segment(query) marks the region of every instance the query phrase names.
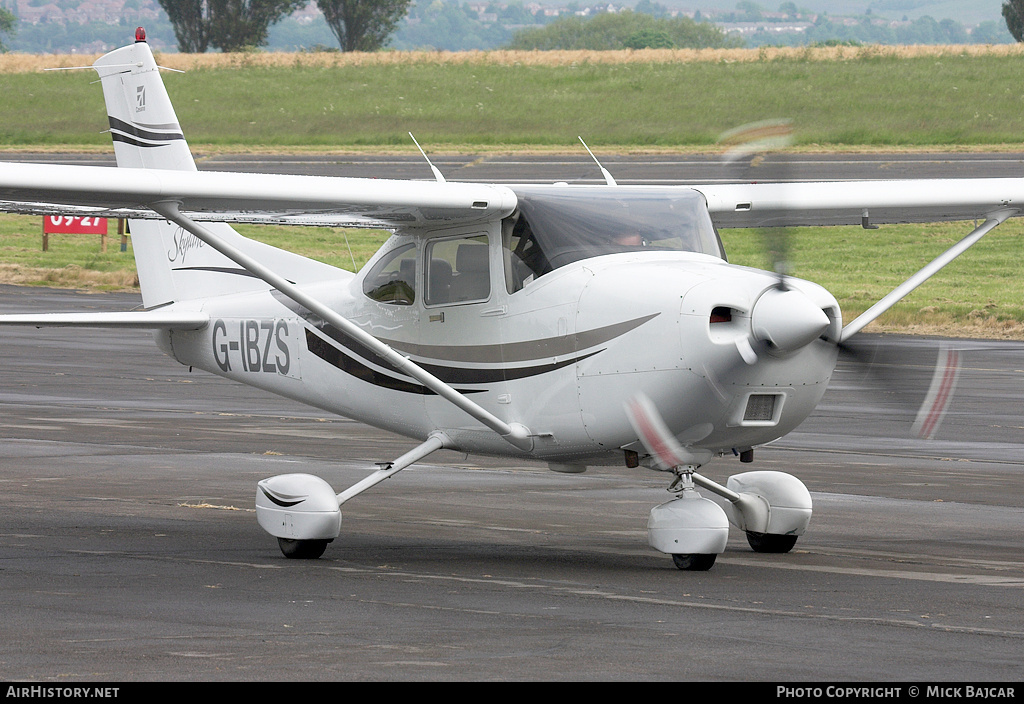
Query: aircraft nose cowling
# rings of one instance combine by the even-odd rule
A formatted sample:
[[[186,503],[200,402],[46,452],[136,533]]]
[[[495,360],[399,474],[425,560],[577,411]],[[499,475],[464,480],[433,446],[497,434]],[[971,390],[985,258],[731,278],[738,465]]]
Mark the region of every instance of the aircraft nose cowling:
[[[751,313],[752,332],[755,339],[770,343],[773,347],[783,352],[795,351],[805,346],[823,334],[830,324],[830,320],[824,311],[806,295],[798,290],[773,288],[765,292],[757,301]]]

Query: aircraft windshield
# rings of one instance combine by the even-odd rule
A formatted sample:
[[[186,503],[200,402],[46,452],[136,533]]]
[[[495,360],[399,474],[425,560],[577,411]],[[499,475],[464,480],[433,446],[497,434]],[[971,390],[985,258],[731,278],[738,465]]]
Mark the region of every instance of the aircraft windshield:
[[[720,243],[709,216],[703,196],[695,191],[679,190],[623,188],[612,193],[610,188],[563,187],[538,189],[514,188],[519,199],[519,217],[506,228],[505,241],[510,292],[517,290],[531,280],[575,261],[608,254],[639,251],[681,251],[702,253],[724,258]]]

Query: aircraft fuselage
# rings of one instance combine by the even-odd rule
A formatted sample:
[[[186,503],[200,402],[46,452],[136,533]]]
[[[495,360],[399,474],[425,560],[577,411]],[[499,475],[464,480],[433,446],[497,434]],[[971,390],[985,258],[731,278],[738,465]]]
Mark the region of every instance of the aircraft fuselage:
[[[837,357],[833,341],[841,328],[837,302],[823,287],[791,278],[785,284],[828,315],[829,327],[819,338],[788,352],[754,340],[756,362],[745,362],[736,341],[752,335],[752,312],[759,299],[780,284],[773,274],[730,264],[715,256],[685,252],[635,251],[588,258],[561,267],[510,293],[504,278],[508,270],[500,231],[463,228],[420,236],[394,236],[359,274],[307,287],[311,294],[505,421],[520,423],[531,430],[532,451],[516,448],[289,299],[269,291],[208,298],[202,308],[212,321],[204,330],[164,333],[164,348],[181,362],[416,439],[440,430],[465,452],[532,457],[568,467],[622,463],[624,451],[644,452],[625,417],[624,404],[639,391],[655,402],[675,436],[695,453],[701,464],[717,453],[739,452],[783,436],[806,418],[824,393]],[[429,296],[425,262],[447,242],[485,247],[488,282],[465,300],[451,300],[450,292]],[[411,293],[381,297],[370,277],[382,275],[379,263],[390,257],[414,262],[406,267]]]

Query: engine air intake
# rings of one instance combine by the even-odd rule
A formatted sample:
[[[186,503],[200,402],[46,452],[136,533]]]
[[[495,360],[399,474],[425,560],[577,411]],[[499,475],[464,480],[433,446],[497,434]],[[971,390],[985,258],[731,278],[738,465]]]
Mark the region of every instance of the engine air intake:
[[[768,422],[772,421],[774,417],[777,395],[773,394],[752,394],[748,399],[745,411],[744,410],[743,421],[755,421]]]

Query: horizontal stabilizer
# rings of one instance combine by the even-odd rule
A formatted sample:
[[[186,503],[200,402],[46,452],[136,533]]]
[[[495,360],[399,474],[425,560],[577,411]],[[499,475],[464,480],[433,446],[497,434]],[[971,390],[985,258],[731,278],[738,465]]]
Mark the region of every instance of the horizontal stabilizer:
[[[0,315],[0,325],[10,325],[40,327],[67,327],[71,326],[90,327],[180,330],[197,330],[209,324],[209,316],[203,313],[189,312],[137,311],[139,312],[82,313],[11,314]]]

